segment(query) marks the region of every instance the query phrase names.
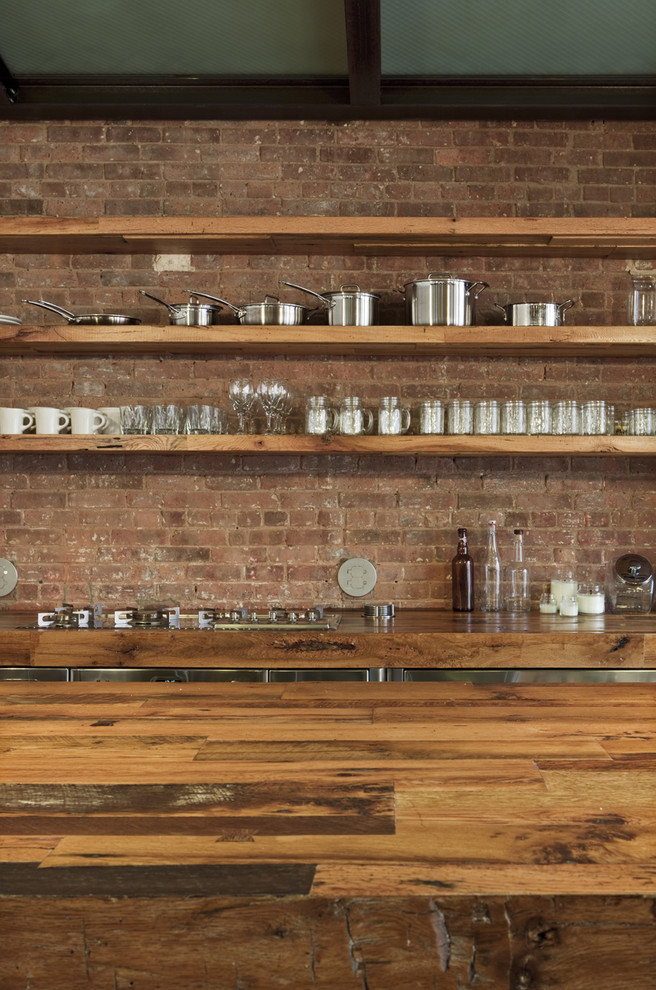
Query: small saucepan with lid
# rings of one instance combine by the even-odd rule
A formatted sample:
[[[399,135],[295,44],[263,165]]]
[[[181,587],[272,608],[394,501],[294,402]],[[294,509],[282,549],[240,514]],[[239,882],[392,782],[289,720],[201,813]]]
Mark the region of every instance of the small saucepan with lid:
[[[118,314],[85,314],[77,316],[73,313],[53,303],[48,302],[44,300],[34,300],[22,299],[24,303],[37,306],[52,311],[65,318],[70,325],[137,325],[141,323],[140,319],[135,317]]]
[[[513,326],[559,326],[563,324],[565,312],[574,305],[574,299],[569,299],[562,303],[550,302],[530,302],[510,304],[503,306],[497,303],[493,304],[504,314],[504,323]]]
[[[195,291],[194,295],[209,299],[226,306],[235,313],[241,325],[299,325],[305,322],[307,315],[314,310],[298,304],[281,302],[277,296],[266,295],[263,303],[255,303],[242,306],[235,306],[222,298]]]
[[[376,294],[364,291],[356,284],[343,284],[338,291],[319,293],[299,285],[281,280],[280,284],[288,286],[310,294],[319,299],[322,305],[326,309],[328,324],[335,326],[371,326],[376,324],[378,320],[378,302],[380,297]]]
[[[144,290],[139,290],[141,294],[165,306],[169,311],[169,321],[170,325],[187,326],[212,326],[218,323],[223,307],[200,303],[196,294],[189,291],[190,298],[189,303],[170,304],[156,296]]]

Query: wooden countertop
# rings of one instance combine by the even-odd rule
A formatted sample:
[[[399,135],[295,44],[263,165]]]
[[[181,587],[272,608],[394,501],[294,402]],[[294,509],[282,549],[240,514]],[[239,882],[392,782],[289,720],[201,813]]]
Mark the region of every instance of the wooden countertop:
[[[653,894],[656,874],[656,684],[541,685],[401,684],[84,684],[0,683],[2,782],[0,786],[0,887],[5,895],[198,895],[338,897],[433,895]]]
[[[548,616],[542,616],[536,611],[526,615],[455,614],[449,611],[400,609],[392,621],[365,620],[360,609],[341,611],[341,621],[336,630],[282,631],[132,630],[128,629],[56,630],[25,628],[36,623],[36,613],[7,612],[0,614],[0,666],[177,667],[199,668],[212,666],[289,668],[436,667],[467,668],[557,667],[656,668],[656,615]]]

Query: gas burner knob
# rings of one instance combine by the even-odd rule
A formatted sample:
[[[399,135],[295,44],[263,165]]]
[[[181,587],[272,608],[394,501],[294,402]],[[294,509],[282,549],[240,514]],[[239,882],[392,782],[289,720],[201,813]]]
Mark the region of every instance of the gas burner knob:
[[[284,608],[276,606],[271,609],[268,614],[268,617],[271,622],[284,622],[289,621],[289,612]]]
[[[307,621],[314,623],[318,622],[322,617],[322,610],[315,608],[311,608],[307,610],[306,615]]]

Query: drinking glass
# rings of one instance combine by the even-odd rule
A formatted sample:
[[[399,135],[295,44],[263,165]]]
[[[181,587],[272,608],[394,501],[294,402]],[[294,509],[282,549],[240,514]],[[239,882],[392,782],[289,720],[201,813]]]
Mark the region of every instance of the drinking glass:
[[[569,400],[565,401],[559,401],[554,404],[552,411],[552,433],[556,435],[572,435],[580,433],[580,411],[576,400]]]
[[[602,400],[600,401],[591,401],[584,403],[581,407],[580,427],[582,435],[597,435],[614,433],[614,408]]]
[[[387,396],[380,399],[378,414],[378,433],[382,435],[399,435],[407,432],[410,426],[410,411],[408,407],[400,404],[400,399],[396,396]]]
[[[425,400],[420,403],[418,408],[419,426],[419,434],[442,434],[444,431],[444,408],[441,400]]]
[[[146,434],[150,433],[151,425],[151,407],[144,405],[127,405],[120,407],[121,413],[121,426],[123,434]]]
[[[498,434],[500,429],[499,403],[495,400],[483,400],[475,404],[474,409],[474,425],[473,429],[474,433],[483,435],[490,434]]]
[[[229,397],[238,420],[238,426],[237,433],[242,434],[252,431],[252,425],[250,415],[257,396],[250,379],[235,379],[229,383]]]
[[[473,406],[471,400],[450,400],[447,405],[447,433],[452,435],[467,434],[473,433]]]
[[[152,433],[160,435],[166,435],[179,434],[182,430],[183,415],[181,406],[173,404],[157,404],[152,407],[151,418],[151,429]]]
[[[373,429],[373,415],[371,411],[363,406],[361,399],[356,396],[347,396],[342,399],[339,410],[339,432],[343,435],[353,435],[370,434]]]
[[[256,393],[266,417],[265,434],[278,434],[286,432],[286,420],[293,408],[290,394],[285,385],[280,382],[272,380],[264,380],[257,386]]]
[[[522,434],[526,433],[526,408],[525,403],[521,400],[508,400],[503,403],[501,407],[501,432],[504,434]]]
[[[328,397],[321,395],[310,396],[306,401],[305,422],[306,433],[314,435],[323,435],[334,432],[338,427],[339,412],[331,403]]]
[[[649,407],[642,407],[629,410],[628,415],[628,433],[632,435],[654,435],[656,432],[656,409]]]
[[[551,433],[551,403],[547,400],[532,400],[527,403],[527,433],[530,435],[542,435]]]
[[[629,306],[628,323],[635,326],[656,324],[656,278],[645,275],[631,277],[632,289],[629,299]]]
[[[224,412],[220,408],[209,405],[192,405],[186,407],[184,417],[184,434],[221,434],[226,432],[227,424],[227,419]]]

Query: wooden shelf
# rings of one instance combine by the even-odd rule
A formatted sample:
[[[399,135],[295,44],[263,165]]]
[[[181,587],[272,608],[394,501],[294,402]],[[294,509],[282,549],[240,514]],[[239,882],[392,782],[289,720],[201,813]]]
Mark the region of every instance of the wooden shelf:
[[[623,257],[656,257],[656,218],[464,218],[330,217],[164,217],[36,218],[0,218],[0,252],[100,253],[275,253],[365,254],[528,255]]]
[[[441,327],[409,326],[341,327],[322,325],[286,326],[247,326],[226,324],[208,328],[145,325],[110,327],[63,325],[40,326],[0,325],[0,354],[65,353],[171,353],[334,354],[366,357],[390,354],[401,356],[429,355],[522,356],[565,357],[582,356],[595,357],[656,356],[656,327],[614,326],[509,327],[503,326]]]
[[[656,456],[656,437],[630,436],[444,436],[409,435],[399,436],[332,436],[320,437],[301,434],[275,435],[142,435],[24,435],[0,435],[0,452],[59,453],[104,452],[129,453],[197,453],[329,455],[407,455],[473,456],[486,455],[527,456],[559,455],[564,456]]]

